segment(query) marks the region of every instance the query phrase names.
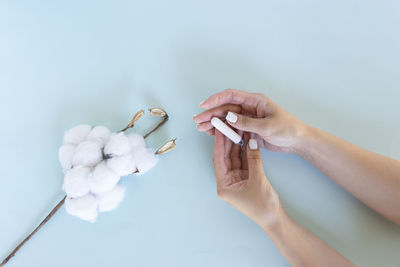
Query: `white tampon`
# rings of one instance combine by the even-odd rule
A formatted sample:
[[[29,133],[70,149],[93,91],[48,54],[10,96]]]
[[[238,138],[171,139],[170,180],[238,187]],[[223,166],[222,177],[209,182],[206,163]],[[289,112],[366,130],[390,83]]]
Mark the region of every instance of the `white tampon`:
[[[213,117],[211,120],[211,124],[218,130],[226,136],[235,143],[237,144],[241,143],[242,139],[240,135],[238,134],[231,128],[218,118],[217,117]]]

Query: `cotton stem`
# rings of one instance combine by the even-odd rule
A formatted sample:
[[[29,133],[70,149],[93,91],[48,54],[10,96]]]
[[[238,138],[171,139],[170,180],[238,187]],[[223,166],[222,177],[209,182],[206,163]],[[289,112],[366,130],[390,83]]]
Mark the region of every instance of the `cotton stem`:
[[[162,117],[162,121],[157,124],[154,128],[144,135],[144,138],[146,138],[151,134],[157,130],[164,124],[168,121],[169,117],[168,114],[166,114]]]
[[[45,225],[53,216],[62,206],[64,204],[66,196],[64,196],[60,201],[50,212],[34,230],[20,243],[19,244],[8,256],[4,259],[0,265],[0,266],[4,266],[11,258],[15,256],[15,255],[22,246],[38,231],[39,231],[41,227]]]

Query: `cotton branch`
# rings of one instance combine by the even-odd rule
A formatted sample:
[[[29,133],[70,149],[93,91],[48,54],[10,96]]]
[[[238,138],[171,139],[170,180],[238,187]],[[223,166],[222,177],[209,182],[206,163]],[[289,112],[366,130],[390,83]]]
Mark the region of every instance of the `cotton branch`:
[[[67,196],[65,195],[59,202],[41,222],[22,242],[18,244],[16,248],[1,262],[0,267],[4,266],[18,251],[29,239],[45,225],[64,204]],[[151,115],[154,116],[162,117],[162,120],[151,130],[142,137],[146,138],[158,129],[168,121],[168,115],[163,109],[159,108],[151,108],[149,110]],[[176,147],[175,143],[175,139],[169,141],[160,147],[154,154],[162,154],[166,153],[170,151]],[[139,110],[133,117],[127,126],[119,132],[124,132],[129,129],[133,127],[138,120],[144,115],[144,110]],[[102,149],[103,160],[110,159],[113,155],[105,155],[103,147]],[[140,172],[137,169],[135,173]]]

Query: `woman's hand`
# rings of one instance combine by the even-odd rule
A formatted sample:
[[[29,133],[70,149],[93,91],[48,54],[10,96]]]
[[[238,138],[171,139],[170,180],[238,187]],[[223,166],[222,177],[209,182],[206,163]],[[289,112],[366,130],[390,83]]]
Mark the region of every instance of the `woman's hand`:
[[[248,144],[245,151],[241,154],[241,150],[240,145],[233,144],[230,140],[217,130],[215,132],[214,157],[214,167],[216,179],[218,195],[224,200],[252,219],[261,226],[282,253],[293,266],[355,266],[324,242],[292,219],[284,210],[277,194],[265,176],[259,150],[255,139],[248,140],[248,134],[244,135],[244,139]],[[240,130],[238,134],[243,134]]]
[[[277,194],[265,176],[257,143],[255,139],[251,139],[245,150],[241,156],[241,149],[240,145],[234,144],[230,140],[217,130],[215,132],[214,157],[214,168],[216,179],[218,196],[252,219],[258,224],[265,229],[274,226],[281,211],[281,203]],[[248,136],[244,136],[245,141],[248,141]],[[242,135],[242,131],[238,132]]]
[[[282,253],[293,266],[355,266],[324,242],[292,219],[284,210],[277,194],[271,185],[264,173],[260,154],[257,143],[255,139],[249,139],[249,133],[238,132],[247,144],[245,151],[241,152],[241,147],[230,140],[217,130],[215,130],[214,157],[214,168],[216,179],[218,196],[259,224]]]
[[[198,124],[197,128],[200,131],[206,132],[211,135],[215,133],[210,121],[212,117],[226,117],[226,121],[233,127],[239,130],[256,133],[256,137],[261,146],[273,151],[286,152],[295,152],[308,127],[302,122],[287,111],[269,99],[264,94],[252,93],[231,89],[227,89],[210,97],[201,103],[199,106],[207,110],[198,115],[194,116],[194,121]]]
[[[214,168],[216,179],[218,196],[252,219],[261,226],[282,253],[293,266],[354,266],[353,264],[316,236],[300,225],[287,214],[283,208],[278,196],[265,175],[256,139],[249,139],[249,133],[243,135],[243,131],[252,132],[262,141],[263,146],[274,151],[297,152],[302,143],[306,141],[310,142],[309,135],[312,129],[305,125],[299,120],[264,96],[235,90],[226,90],[205,100],[201,105],[206,111],[194,117],[198,129],[209,134],[215,134],[214,155]],[[230,140],[217,130],[214,130],[210,122],[212,117],[224,117],[234,128],[239,129],[239,133],[247,144],[245,151],[241,154],[240,145],[233,144]]]

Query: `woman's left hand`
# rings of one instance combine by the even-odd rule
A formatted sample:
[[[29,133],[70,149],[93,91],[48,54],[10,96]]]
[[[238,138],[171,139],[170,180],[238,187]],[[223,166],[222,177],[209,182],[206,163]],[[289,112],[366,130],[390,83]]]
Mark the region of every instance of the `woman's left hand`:
[[[248,144],[242,154],[240,145],[234,143],[217,130],[215,132],[214,155],[214,168],[216,179],[218,196],[252,219],[263,228],[273,226],[282,209],[281,203],[276,192],[272,187],[264,172],[260,152],[258,148],[257,142],[254,138],[250,142],[252,147]],[[248,134],[246,134],[243,139],[248,143]],[[239,134],[243,135],[241,131]]]

